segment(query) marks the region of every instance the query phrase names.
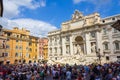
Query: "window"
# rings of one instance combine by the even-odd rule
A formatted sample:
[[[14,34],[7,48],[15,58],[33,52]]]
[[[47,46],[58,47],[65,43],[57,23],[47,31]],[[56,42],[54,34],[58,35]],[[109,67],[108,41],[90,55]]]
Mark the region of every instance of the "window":
[[[31,44],[33,43],[29,42],[29,46],[33,45]]]
[[[15,56],[16,57],[18,57],[18,53],[16,51]]]
[[[19,49],[21,50],[22,48],[20,45]]]
[[[119,42],[115,42],[115,50],[119,50],[120,49]]]
[[[6,45],[6,48],[9,49],[11,47],[8,45]]]
[[[50,53],[52,53],[52,48],[50,48]]]
[[[18,46],[16,46],[16,49],[18,49]]]
[[[8,42],[10,39],[7,39]]]
[[[18,42],[18,40],[15,41]]]
[[[105,28],[103,28],[103,34],[106,35],[107,33],[107,29]]]
[[[62,54],[62,47],[60,49]]]
[[[108,42],[107,42],[105,43],[104,44],[104,50],[108,50],[109,49],[108,44]]]
[[[8,33],[7,32],[7,36],[10,36],[12,34]]]
[[[29,53],[26,53],[26,57],[29,57]]]
[[[57,53],[57,48],[55,48],[55,53]]]
[[[66,41],[69,41],[69,36],[66,36]]]
[[[4,56],[7,57],[8,55],[8,53],[4,53]]]
[[[3,41],[2,46],[4,50],[6,48],[5,41]]]
[[[2,57],[4,57],[4,53],[2,53]]]
[[[31,47],[30,49],[29,47],[29,51],[32,51]]]
[[[19,36],[20,35],[17,35],[17,39]]]
[[[92,38],[95,38],[95,32],[92,32],[90,33]]]

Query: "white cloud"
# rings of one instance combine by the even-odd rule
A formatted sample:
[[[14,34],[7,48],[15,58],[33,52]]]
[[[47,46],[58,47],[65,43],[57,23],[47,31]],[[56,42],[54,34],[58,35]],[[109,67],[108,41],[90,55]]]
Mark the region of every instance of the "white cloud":
[[[45,7],[46,5],[46,1],[45,0],[41,0],[40,3],[41,7]]]
[[[96,12],[101,11],[104,13],[110,10],[110,6],[112,5],[112,0],[103,0],[105,1],[101,0],[73,0],[73,3],[76,4],[83,2],[85,2],[93,4],[95,7],[93,11],[95,12],[98,11]],[[105,10],[103,12],[103,7]]]
[[[73,0],[73,3],[76,4],[80,3],[81,2],[86,0]]]
[[[19,19],[9,20],[6,18],[0,18],[0,23],[4,28],[11,29],[14,27],[19,27],[21,29],[22,28],[26,28],[24,29],[30,30],[30,31],[32,35],[40,37],[47,36],[48,32],[54,30],[56,30],[58,28],[48,23],[42,21],[29,19],[26,19],[22,18],[24,19]]]
[[[45,7],[46,5],[46,1],[45,0],[41,0],[37,2],[34,0],[3,0],[4,8],[4,17],[11,18],[13,18],[17,16],[21,13],[22,9],[21,7],[27,8],[30,9],[35,9],[39,7]]]

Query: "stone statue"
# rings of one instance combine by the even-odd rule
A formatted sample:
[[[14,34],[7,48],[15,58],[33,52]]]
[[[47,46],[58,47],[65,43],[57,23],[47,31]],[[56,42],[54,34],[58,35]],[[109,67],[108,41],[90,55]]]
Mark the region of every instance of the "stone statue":
[[[70,54],[70,51],[69,46],[67,46],[66,51],[67,54]]]
[[[82,13],[77,10],[75,10],[75,12],[72,16],[73,21],[74,19],[78,19],[83,17]]]
[[[79,45],[76,46],[77,50],[77,53],[75,53],[80,55],[82,52],[81,46]]]
[[[91,47],[91,52],[95,53],[96,51],[96,45],[94,43]]]

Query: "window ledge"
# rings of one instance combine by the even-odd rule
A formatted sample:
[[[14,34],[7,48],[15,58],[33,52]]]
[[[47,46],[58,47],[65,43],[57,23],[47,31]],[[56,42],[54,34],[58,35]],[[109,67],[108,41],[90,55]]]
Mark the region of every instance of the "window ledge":
[[[115,53],[120,52],[120,50],[115,50]]]
[[[102,52],[109,53],[110,53],[110,50],[105,50]]]

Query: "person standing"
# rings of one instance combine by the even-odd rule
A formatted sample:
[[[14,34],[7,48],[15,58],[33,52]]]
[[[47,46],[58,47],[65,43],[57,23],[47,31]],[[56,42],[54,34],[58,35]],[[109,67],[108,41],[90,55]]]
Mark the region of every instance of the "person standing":
[[[71,73],[72,74],[69,69],[68,69],[66,73],[66,80],[71,80],[71,75],[72,77]]]

